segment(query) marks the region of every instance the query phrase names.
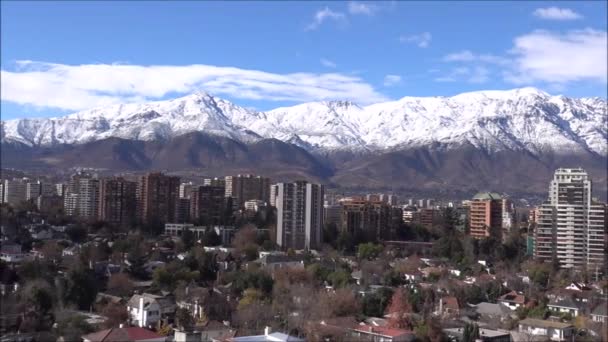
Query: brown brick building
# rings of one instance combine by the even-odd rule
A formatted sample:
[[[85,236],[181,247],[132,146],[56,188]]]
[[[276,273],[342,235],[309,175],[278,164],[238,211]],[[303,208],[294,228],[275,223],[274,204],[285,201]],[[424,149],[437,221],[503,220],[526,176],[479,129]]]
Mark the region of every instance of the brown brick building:
[[[470,204],[469,233],[472,237],[480,239],[493,236],[501,240],[502,232],[502,197],[495,193],[478,193],[473,199]]]
[[[167,176],[161,173],[149,173],[139,178],[138,186],[137,211],[139,220],[143,223],[163,224],[169,222],[174,222],[176,218],[177,201],[179,197],[180,177]]]

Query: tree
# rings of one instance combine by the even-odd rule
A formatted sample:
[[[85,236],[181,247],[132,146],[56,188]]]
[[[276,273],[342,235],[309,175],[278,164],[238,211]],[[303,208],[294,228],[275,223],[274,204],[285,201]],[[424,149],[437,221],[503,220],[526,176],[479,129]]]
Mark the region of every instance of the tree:
[[[371,243],[365,243],[358,245],[357,251],[357,255],[359,259],[364,260],[372,260],[376,258],[381,253],[383,249],[382,245],[376,245],[370,242]]]
[[[327,276],[327,280],[331,283],[331,285],[337,288],[345,287],[350,281],[351,280],[351,276],[349,272],[345,270],[341,269],[340,269],[331,273]]]
[[[479,330],[479,326],[476,324],[466,323],[464,327],[463,334],[462,342],[475,342],[480,336]]]
[[[49,241],[45,243],[44,244],[41,250],[42,255],[49,261],[54,264],[58,264],[61,260],[62,254],[62,249],[58,244],[56,241]]]
[[[188,310],[183,308],[178,308],[176,311],[175,316],[176,324],[180,327],[184,329],[189,329],[193,326],[194,322],[194,320],[192,316]]]
[[[262,301],[264,297],[264,295],[261,290],[253,288],[248,288],[250,289],[246,289],[243,293],[243,296],[239,302],[237,309],[241,309],[246,306],[250,305],[255,302]]]
[[[183,244],[186,251],[190,250],[193,246],[195,242],[195,238],[194,234],[191,230],[187,229],[186,229],[182,232],[181,239],[181,240]]]
[[[387,326],[393,328],[405,329],[412,330],[413,324],[410,315],[413,311],[412,307],[406,294],[402,288],[398,288],[393,295],[387,310],[389,317]]]
[[[36,280],[25,285],[21,292],[22,300],[32,311],[45,315],[47,313],[53,308],[54,301],[52,288],[46,281]]]
[[[71,241],[76,243],[80,243],[84,242],[87,236],[87,229],[80,225],[75,225],[67,228],[65,232]]]
[[[332,222],[330,223],[326,223],[323,228],[322,234],[323,240],[323,242],[330,245],[334,248],[337,248],[337,244],[336,243],[339,235],[339,231],[337,226],[336,223]]]
[[[107,287],[109,292],[115,295],[123,297],[131,295],[135,286],[127,274],[123,273],[117,273],[111,275],[108,281]]]
[[[382,287],[379,291],[373,294],[363,297],[362,304],[362,310],[364,315],[372,317],[382,317],[394,293],[392,289],[384,287]]]
[[[202,237],[201,242],[203,246],[217,246],[221,245],[222,242],[220,237],[216,232],[214,229],[209,229],[207,230],[206,230]]]
[[[93,327],[86,322],[85,316],[78,314],[74,315],[73,313],[65,311],[66,312],[57,312],[55,322],[56,320],[56,331],[59,336],[62,336],[64,341],[77,341],[81,340],[82,335],[90,333],[94,331]]]
[[[315,304],[315,317],[323,318],[355,316],[361,313],[361,307],[359,302],[352,291],[348,289],[339,289],[332,293],[322,292],[317,296],[318,300]]]
[[[65,303],[74,303],[80,310],[89,310],[96,297],[98,290],[98,283],[92,270],[76,267],[68,272],[66,279]]]
[[[102,315],[108,318],[104,324],[106,328],[118,327],[119,325],[124,323],[128,321],[129,317],[127,309],[125,306],[118,303],[109,303],[104,307],[103,307],[101,311]]]

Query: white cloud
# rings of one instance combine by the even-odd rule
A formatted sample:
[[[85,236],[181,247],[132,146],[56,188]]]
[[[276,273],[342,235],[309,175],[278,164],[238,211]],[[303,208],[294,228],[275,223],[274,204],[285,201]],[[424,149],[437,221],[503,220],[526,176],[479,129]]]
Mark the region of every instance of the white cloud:
[[[434,81],[439,82],[456,82],[456,79],[454,77],[448,76],[444,76],[442,77],[438,77],[434,79]]]
[[[368,15],[372,15],[378,10],[378,6],[373,4],[368,4],[360,2],[354,1],[350,1],[348,4],[348,12],[353,15],[359,15],[357,14]]]
[[[383,83],[385,87],[389,87],[397,84],[400,83],[402,79],[401,77],[402,76],[389,74],[384,77],[384,81]]]
[[[448,62],[480,62],[494,64],[505,65],[509,64],[509,60],[506,58],[490,54],[475,54],[468,50],[462,50],[462,51],[449,54],[443,57],[443,61]]]
[[[398,39],[403,43],[413,43],[417,45],[418,47],[425,48],[429,46],[432,39],[432,36],[430,32],[422,32],[424,33],[414,35],[406,36],[402,36]]]
[[[345,13],[332,11],[329,7],[326,7],[317,11],[314,16],[312,22],[304,29],[309,30],[315,30],[327,20],[331,20],[339,22],[346,22],[346,17]]]
[[[336,99],[355,100],[368,103],[383,101],[388,99],[359,77],[334,73],[304,73],[278,74],[255,70],[199,64],[182,66],[160,65],[148,66],[132,65],[98,64],[69,65],[42,62],[20,61],[14,71],[1,70],[2,87],[1,92],[1,100],[24,105],[57,108],[67,110],[79,110],[112,104],[160,99],[174,93],[182,94],[203,90],[218,95],[226,95],[234,98],[273,101],[312,101]]]
[[[434,78],[434,81],[439,82],[458,82],[456,81],[471,83],[475,83],[479,84],[487,82],[489,79],[490,71],[488,68],[481,66],[477,66],[473,67],[457,67],[452,69],[448,75],[443,76]]]
[[[479,84],[487,82],[489,80],[489,76],[490,72],[487,68],[480,66],[478,66],[473,69],[468,80],[469,83],[475,83]]]
[[[533,12],[534,16],[538,17],[542,19],[553,20],[575,20],[583,18],[582,15],[568,8],[549,7],[547,8],[538,8]]]
[[[336,68],[338,66],[333,61],[323,58],[321,58],[320,61],[321,64],[326,67],[332,68]]]
[[[592,81],[607,82],[608,38],[606,31],[598,31],[591,29],[586,29],[560,34],[543,31],[537,31],[517,37],[514,41],[514,47],[510,52],[514,57],[513,69],[505,72],[506,79],[513,83],[527,83],[538,81],[557,84],[578,81]]]

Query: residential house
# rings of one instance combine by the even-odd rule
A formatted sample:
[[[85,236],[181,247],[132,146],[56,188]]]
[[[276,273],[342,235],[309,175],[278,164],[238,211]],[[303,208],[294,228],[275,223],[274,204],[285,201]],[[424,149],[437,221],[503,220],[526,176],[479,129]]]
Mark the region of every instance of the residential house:
[[[423,273],[416,269],[413,270],[405,271],[403,274],[404,279],[412,283],[414,283],[422,281]]]
[[[584,306],[580,303],[574,300],[570,297],[559,297],[550,300],[547,306],[553,313],[558,314],[570,314],[571,317],[577,317],[582,313]]]
[[[602,323],[608,323],[608,301],[603,300],[605,301],[602,301],[592,310],[591,315],[592,321]]]
[[[571,284],[564,288],[567,290],[578,291],[580,292],[585,291],[591,291],[591,288],[589,287],[585,284],[584,283],[572,282]]]
[[[498,303],[506,306],[512,310],[515,310],[519,308],[519,307],[523,307],[527,302],[527,300],[525,296],[521,294],[518,294],[515,290],[510,292],[503,295],[498,298]]]
[[[80,247],[76,245],[68,247],[64,249],[63,248],[62,255],[63,257],[70,256],[74,256],[78,255],[79,251],[80,251]]]
[[[83,342],[118,342],[116,341],[125,342],[163,342],[167,341],[166,337],[157,334],[149,330],[138,327],[123,327],[122,325],[118,328],[112,328],[95,332],[93,333],[82,336]]]
[[[486,302],[482,302],[475,305],[470,305],[470,306],[478,316],[478,320],[485,322],[500,322],[505,320],[509,318],[509,316],[513,314],[512,310],[506,306],[502,304],[498,304]]]
[[[29,254],[22,252],[22,248],[20,244],[4,243],[4,241],[0,247],[0,259],[8,263],[19,263],[23,261]]]
[[[305,342],[305,339],[293,336],[278,332],[273,333],[269,327],[266,327],[263,335],[255,335],[247,336],[233,337],[226,340],[229,342]]]
[[[511,342],[511,335],[509,331],[498,330],[483,328],[479,328],[479,339],[476,341],[489,342]],[[447,329],[443,329],[443,332],[449,337],[458,341],[462,341],[464,334],[464,328],[451,328]]]
[[[438,310],[438,314],[443,315],[458,315],[460,312],[460,307],[458,303],[457,297],[447,296],[445,297],[440,298],[439,303]]]
[[[201,337],[200,341],[212,341],[228,335],[234,335],[236,330],[231,328],[228,321],[224,321],[222,322],[214,320],[208,320],[205,324],[201,326],[197,325],[196,330],[200,329]]]
[[[574,332],[574,327],[570,324],[552,321],[529,318],[519,321],[518,332],[530,336],[540,336],[545,337],[553,341],[570,341]]]
[[[414,341],[415,336],[413,332],[408,330],[376,326],[364,324],[351,329],[352,333],[352,336],[361,341],[380,342],[407,342]]]
[[[300,255],[291,256],[285,255],[277,255],[269,254],[261,258],[260,261],[263,267],[272,273],[278,269],[289,268],[304,269],[304,256]]]
[[[171,321],[176,309],[175,300],[171,297],[167,297],[145,293],[133,295],[127,304],[127,308],[132,324],[141,327],[152,327],[162,320]]]

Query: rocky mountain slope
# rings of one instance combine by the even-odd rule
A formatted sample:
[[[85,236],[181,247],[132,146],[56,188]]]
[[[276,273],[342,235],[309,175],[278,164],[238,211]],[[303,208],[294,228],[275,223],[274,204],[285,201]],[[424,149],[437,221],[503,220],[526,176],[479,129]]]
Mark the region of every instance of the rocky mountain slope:
[[[489,151],[522,150],[535,154],[548,150],[559,152],[587,152],[605,156],[608,150],[607,105],[606,99],[594,98],[575,99],[562,96],[552,96],[534,88],[522,88],[505,91],[482,91],[462,94],[451,97],[405,97],[400,100],[364,106],[345,101],[315,102],[261,112],[243,108],[227,101],[202,92],[172,100],[138,104],[119,105],[79,112],[63,117],[43,119],[20,119],[4,121],[1,128],[2,142],[18,142],[31,146],[48,146],[62,144],[80,144],[113,137],[141,141],[168,140],[190,132],[202,132],[246,143],[272,138],[297,145],[311,151],[379,151],[428,146],[438,143],[447,148],[469,145]]]

